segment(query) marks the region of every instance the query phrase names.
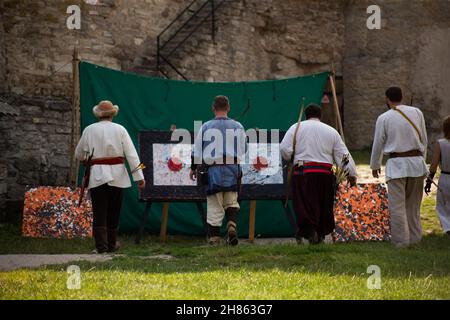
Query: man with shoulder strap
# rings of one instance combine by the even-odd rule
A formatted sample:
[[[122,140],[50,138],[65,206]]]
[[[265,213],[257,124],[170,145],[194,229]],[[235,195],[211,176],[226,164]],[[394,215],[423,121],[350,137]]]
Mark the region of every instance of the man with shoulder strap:
[[[423,189],[424,179],[428,173],[426,164],[424,160],[427,148],[427,136],[424,118],[422,112],[417,108],[402,104],[403,97],[401,88],[392,87],[386,90],[386,100],[390,110],[379,116],[377,120],[370,164],[372,171],[373,177],[378,178],[380,173],[383,154],[389,155],[389,159],[386,164],[386,181],[388,185],[388,196],[391,219],[391,241],[395,247],[404,247],[421,242],[422,232],[420,218],[420,208],[423,195]]]

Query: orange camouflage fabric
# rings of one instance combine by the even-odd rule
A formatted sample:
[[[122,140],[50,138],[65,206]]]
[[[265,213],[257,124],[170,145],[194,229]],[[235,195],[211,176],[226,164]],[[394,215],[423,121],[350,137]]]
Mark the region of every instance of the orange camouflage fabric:
[[[25,194],[22,230],[22,235],[26,237],[43,238],[86,238],[92,236],[92,223],[93,217],[91,201],[85,196],[80,207],[78,205],[80,189],[73,189],[66,187],[53,187],[41,186],[43,187],[31,188]]]
[[[352,188],[347,185],[340,184],[336,197],[334,210],[335,220],[335,229],[332,235],[334,242],[365,241],[386,241],[390,240],[390,216],[388,208],[388,200],[386,187],[382,184],[359,184]]]

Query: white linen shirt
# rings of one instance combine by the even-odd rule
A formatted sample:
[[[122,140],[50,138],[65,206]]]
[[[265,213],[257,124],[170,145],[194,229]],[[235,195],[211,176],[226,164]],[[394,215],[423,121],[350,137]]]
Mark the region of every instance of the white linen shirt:
[[[333,128],[322,122],[318,119],[314,118],[301,122],[300,127],[297,134],[294,159],[294,163],[301,161],[326,163],[331,164],[335,163],[341,166],[342,157],[347,154],[349,155],[349,163],[347,167],[349,171],[349,176],[357,177],[356,167],[354,161],[338,132]],[[290,161],[293,150],[293,139],[297,124],[293,124],[287,131],[280,145],[280,150],[282,155],[285,160]]]
[[[125,156],[131,169],[135,169],[140,163],[139,157],[131,139],[126,129],[121,125],[108,121],[100,121],[85,128],[75,151],[76,158],[81,161],[86,159],[94,149],[93,159],[100,158],[121,157]],[[123,188],[127,188],[131,186],[130,179],[125,164],[119,164],[115,165],[92,165],[88,190],[106,183],[111,186]],[[144,177],[141,169],[132,174],[134,181],[144,180]]]
[[[418,128],[422,139],[422,144],[420,141],[417,133],[411,124],[398,112],[394,110],[389,110],[378,117],[376,124],[374,139],[370,164],[371,170],[377,170],[381,168],[383,154],[400,153],[415,150],[421,151],[424,155],[424,157],[417,156],[415,157],[401,157],[389,159],[386,164],[386,181],[408,177],[419,177],[426,176],[428,172],[424,158],[426,156],[427,144],[427,133],[424,118],[422,112],[417,108],[404,105],[400,105],[396,107],[403,112]]]

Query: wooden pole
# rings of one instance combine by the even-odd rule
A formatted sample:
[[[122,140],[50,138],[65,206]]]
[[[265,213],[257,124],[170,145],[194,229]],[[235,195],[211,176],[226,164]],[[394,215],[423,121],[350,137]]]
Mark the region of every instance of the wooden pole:
[[[254,242],[255,234],[255,226],[256,208],[256,200],[251,200],[250,203],[250,207],[249,226],[249,240],[252,244]]]
[[[71,187],[76,187],[79,168],[79,162],[75,158],[75,148],[78,142],[80,135],[80,97],[79,74],[79,63],[80,61],[78,47],[75,45],[73,53],[72,66],[73,88],[72,111],[72,129],[70,157],[70,167],[69,178]]]
[[[160,231],[160,242],[164,243],[165,241],[166,243],[167,235],[167,228],[168,220],[169,208],[169,204],[168,202],[164,202],[163,204],[162,215],[162,219]]]
[[[329,77],[330,82],[333,96],[333,102],[337,120],[338,129],[343,141],[345,142],[345,138],[343,129],[342,122],[340,114],[339,106],[337,98],[336,88],[335,81],[335,76],[333,71],[332,73]]]

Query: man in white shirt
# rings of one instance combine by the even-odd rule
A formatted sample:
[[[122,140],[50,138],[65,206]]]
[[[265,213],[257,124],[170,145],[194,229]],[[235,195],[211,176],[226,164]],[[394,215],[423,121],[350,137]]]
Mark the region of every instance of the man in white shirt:
[[[386,180],[388,187],[389,208],[391,217],[391,240],[394,246],[399,247],[406,246],[420,242],[422,235],[420,216],[420,207],[423,195],[423,189],[424,179],[428,172],[424,159],[427,147],[427,136],[424,118],[422,112],[415,107],[402,105],[403,98],[401,89],[397,87],[391,87],[386,92],[386,99],[389,110],[378,117],[376,124],[374,140],[370,165],[375,178],[380,177],[383,154],[389,155],[389,159],[386,164]]]
[[[123,126],[112,122],[113,117],[118,113],[119,108],[108,101],[103,101],[93,108],[93,113],[100,121],[85,128],[75,151],[75,155],[78,160],[83,161],[86,167],[85,178],[83,182],[90,192],[93,209],[93,233],[97,253],[112,252],[117,251],[119,247],[117,240],[117,232],[123,195],[122,189],[130,187],[131,183],[124,163],[125,157],[133,171],[132,175],[134,180],[138,182],[138,187],[142,190],[145,186],[145,182],[137,152],[127,131]]]
[[[346,168],[349,173],[348,180],[352,185],[356,184],[356,166],[348,150],[338,132],[333,128],[321,122],[321,110],[319,106],[312,104],[305,109],[306,121],[291,126],[284,137],[280,145],[280,150],[284,160],[293,161],[294,165],[292,180],[292,191],[294,210],[297,217],[297,231],[296,238],[300,243],[303,237],[313,244],[319,243],[334,230],[335,224],[333,209],[336,187],[336,181],[332,169],[333,163]],[[342,164],[342,158],[348,154],[348,165]]]

